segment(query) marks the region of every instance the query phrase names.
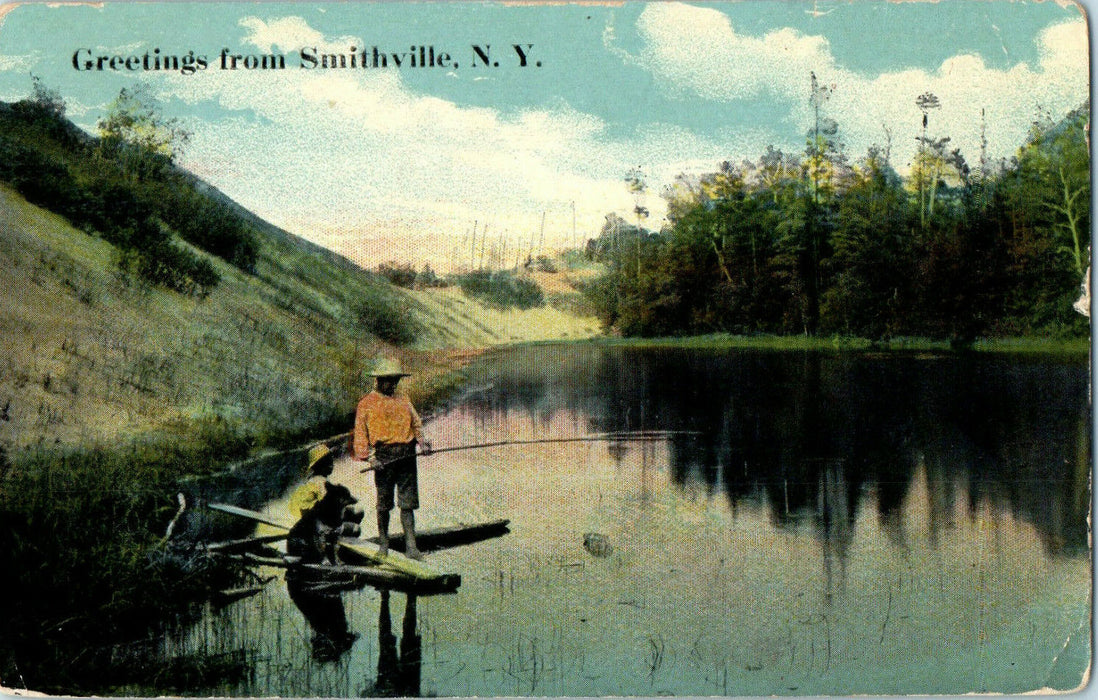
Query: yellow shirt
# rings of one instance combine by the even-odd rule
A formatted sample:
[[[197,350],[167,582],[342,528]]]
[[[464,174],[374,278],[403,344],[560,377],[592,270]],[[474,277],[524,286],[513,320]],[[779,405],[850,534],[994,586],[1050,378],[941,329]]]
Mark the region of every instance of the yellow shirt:
[[[299,518],[318,503],[325,496],[327,487],[327,478],[320,476],[313,476],[295,490],[290,499],[288,506],[289,511],[295,518]]]
[[[406,444],[414,440],[422,442],[422,421],[409,400],[402,396],[386,396],[374,390],[362,398],[357,406],[353,442],[355,459],[366,460],[375,444]]]

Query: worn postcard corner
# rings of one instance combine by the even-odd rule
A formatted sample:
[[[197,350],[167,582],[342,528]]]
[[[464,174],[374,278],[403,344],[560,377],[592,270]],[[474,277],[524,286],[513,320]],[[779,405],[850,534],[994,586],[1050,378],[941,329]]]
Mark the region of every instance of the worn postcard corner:
[[[833,696],[1075,693],[1089,686],[1092,653],[1090,55],[1085,7],[1073,3],[816,1],[683,3],[267,2],[32,3],[0,5],[0,531],[0,693],[18,696],[379,697]]]

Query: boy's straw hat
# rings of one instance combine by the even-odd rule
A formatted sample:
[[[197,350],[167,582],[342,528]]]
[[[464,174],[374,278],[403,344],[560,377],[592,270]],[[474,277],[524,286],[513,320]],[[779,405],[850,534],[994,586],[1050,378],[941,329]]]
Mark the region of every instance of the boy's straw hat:
[[[376,364],[374,369],[369,376],[378,377],[404,377],[411,375],[403,370],[400,361],[394,358],[382,358]]]
[[[306,473],[312,471],[315,466],[327,458],[330,462],[334,460],[331,451],[326,444],[321,443],[311,448],[308,453],[308,464],[306,468]]]

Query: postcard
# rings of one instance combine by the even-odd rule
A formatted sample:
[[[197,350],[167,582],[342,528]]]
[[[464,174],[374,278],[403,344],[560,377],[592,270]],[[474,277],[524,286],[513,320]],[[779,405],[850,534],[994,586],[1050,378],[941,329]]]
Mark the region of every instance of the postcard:
[[[145,2],[14,3],[0,6],[0,279],[0,692],[7,696],[382,697],[826,696],[1069,693],[1088,687],[1092,662],[1090,212],[1090,55],[1086,8],[1071,2],[750,1],[746,2]]]

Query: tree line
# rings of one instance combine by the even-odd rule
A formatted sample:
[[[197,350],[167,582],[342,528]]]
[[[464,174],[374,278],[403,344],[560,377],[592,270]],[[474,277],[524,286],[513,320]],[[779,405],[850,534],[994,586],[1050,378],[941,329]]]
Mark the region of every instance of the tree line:
[[[1089,262],[1090,203],[1088,107],[1082,106],[1056,122],[1046,113],[1034,120],[1027,139],[1011,159],[990,162],[982,145],[978,163],[970,165],[946,135],[933,133],[931,115],[942,106],[936,96],[926,92],[915,101],[923,117],[915,132],[919,148],[906,177],[900,175],[891,162],[891,137],[852,162],[846,153],[838,124],[824,113],[829,91],[812,76],[813,118],[803,153],[791,155],[771,146],[756,161],[723,162],[716,171],[699,177],[681,176],[661,193],[667,203],[669,224],[657,232],[645,228],[647,185],[639,168],[626,173],[625,185],[636,196],[635,221],[611,213],[597,238],[588,243],[588,255],[604,263],[607,271],[586,290],[605,326],[630,336],[682,335],[721,332],[859,336],[877,339],[920,336],[966,344],[978,337],[1031,335],[1080,336],[1088,333],[1087,320],[1071,309]]]
[[[34,77],[32,96],[12,104],[0,104],[0,179],[9,183],[30,202],[59,213],[80,229],[100,236],[115,247],[117,264],[122,272],[151,284],[187,294],[205,296],[221,279],[210,260],[194,249],[208,252],[247,272],[254,273],[259,251],[257,235],[227,203],[198,190],[193,179],[173,165],[191,135],[175,119],[164,118],[146,87],[124,88],[98,124],[98,138],[86,135],[65,118],[66,103],[56,91],[46,88]]]

